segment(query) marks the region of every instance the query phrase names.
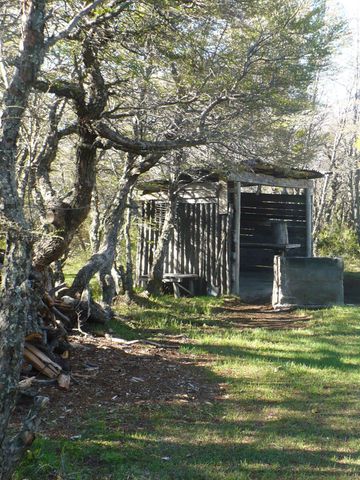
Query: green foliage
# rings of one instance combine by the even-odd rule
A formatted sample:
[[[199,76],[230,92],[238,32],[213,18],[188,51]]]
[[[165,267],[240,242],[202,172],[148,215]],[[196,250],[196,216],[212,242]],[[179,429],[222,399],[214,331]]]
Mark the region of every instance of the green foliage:
[[[338,224],[331,224],[322,230],[319,236],[318,246],[318,253],[323,256],[344,257],[347,259],[355,259],[360,257],[360,246],[357,235],[354,229],[344,225]]]

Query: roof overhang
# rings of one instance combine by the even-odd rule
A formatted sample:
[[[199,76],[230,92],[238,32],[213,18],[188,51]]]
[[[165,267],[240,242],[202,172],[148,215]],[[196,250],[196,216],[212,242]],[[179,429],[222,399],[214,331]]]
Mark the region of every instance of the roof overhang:
[[[282,177],[277,177],[267,174],[244,171],[244,172],[229,175],[229,180],[231,181],[244,183],[248,185],[263,185],[276,187],[299,188],[313,188],[313,180],[311,179],[298,178]]]

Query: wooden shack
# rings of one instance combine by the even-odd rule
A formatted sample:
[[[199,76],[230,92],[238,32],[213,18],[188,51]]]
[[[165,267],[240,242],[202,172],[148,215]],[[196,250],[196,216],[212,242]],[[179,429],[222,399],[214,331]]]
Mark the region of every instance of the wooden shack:
[[[188,291],[186,282],[196,280],[195,293],[242,295],[242,288],[254,281],[258,283],[267,278],[271,284],[274,255],[295,256],[312,256],[312,199],[313,179],[321,177],[320,172],[290,168],[282,169],[259,162],[247,169],[226,175],[197,173],[193,174],[185,173],[182,178],[182,187],[179,191],[175,227],[164,264],[163,273],[169,279],[178,278]],[[166,181],[143,183],[140,194],[140,225],[137,261],[137,277],[140,282],[147,278],[161,229],[168,202]]]

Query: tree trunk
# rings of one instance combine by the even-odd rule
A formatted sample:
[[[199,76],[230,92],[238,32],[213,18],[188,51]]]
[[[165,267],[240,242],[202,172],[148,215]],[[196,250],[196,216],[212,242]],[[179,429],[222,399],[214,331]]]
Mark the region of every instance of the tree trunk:
[[[153,262],[149,274],[149,279],[146,288],[147,292],[152,295],[159,295],[162,284],[163,276],[163,268],[165,259],[174,229],[174,225],[176,214],[177,195],[173,191],[169,191],[169,201],[167,211],[166,210],[164,221],[153,258]]]
[[[52,217],[51,222],[55,230],[53,235],[48,235],[36,243],[33,263],[35,268],[39,270],[43,270],[53,262],[58,259],[64,254],[77,230],[87,217],[90,210],[92,192],[95,181],[97,157],[97,150],[94,144],[96,136],[84,127],[80,133],[80,142],[77,148],[76,169],[76,175],[73,198],[69,201],[64,201],[56,205],[52,205]]]
[[[0,480],[9,480],[16,463],[24,451],[32,442],[34,435],[29,424],[14,438],[9,438],[8,429],[15,402],[17,387],[19,379],[25,330],[31,314],[30,306],[31,286],[28,280],[31,263],[31,238],[17,191],[16,178],[16,165],[17,145],[21,120],[25,110],[32,84],[36,77],[44,57],[44,36],[45,0],[22,1],[23,15],[23,36],[13,77],[4,95],[4,106],[1,122],[0,157],[0,209],[1,223],[7,234],[7,243],[1,288],[0,309],[0,472]]]
[[[124,270],[123,279],[122,279],[124,291],[125,298],[129,301],[132,299],[134,291],[133,282],[133,266],[132,257],[131,234],[132,212],[131,203],[131,199],[129,199],[129,204],[127,210],[126,221],[124,231],[125,243],[125,247],[126,265]]]
[[[113,282],[109,278],[114,260],[117,244],[118,234],[122,224],[128,195],[130,189],[137,179],[126,167],[125,171],[119,185],[118,192],[113,203],[113,207],[109,212],[104,222],[104,232],[102,241],[99,249],[78,272],[71,286],[71,294],[74,295],[80,294],[88,285],[92,277],[98,272],[100,273],[103,290],[103,296],[106,304],[110,305],[115,291]]]
[[[99,251],[93,255],[83,267],[78,272],[73,282],[70,290],[72,295],[79,295],[88,285],[91,279],[97,272],[102,271],[104,276],[110,274],[114,261],[120,228],[123,224],[124,214],[126,208],[128,195],[131,189],[135,184],[139,176],[147,171],[155,165],[163,154],[155,154],[147,156],[139,164],[135,165],[135,157],[129,153],[124,169],[123,175],[119,183],[118,191],[113,203],[113,207],[108,213],[104,221],[104,233]],[[104,295],[107,305],[111,305],[112,301],[111,295],[114,295],[115,290],[113,285],[110,281],[108,284],[104,284],[106,291]]]
[[[93,31],[89,33],[83,44],[82,56],[87,75],[88,86],[86,88],[84,80],[77,88],[68,86],[66,92],[73,95],[79,126],[77,130],[79,137],[76,153],[76,166],[73,193],[70,200],[62,201],[58,200],[52,207],[51,211],[52,221],[55,231],[53,236],[49,235],[39,241],[35,246],[34,267],[39,270],[44,270],[48,265],[62,256],[68,247],[74,235],[79,227],[87,217],[90,210],[92,193],[95,186],[97,157],[96,135],[90,125],[90,120],[98,120],[101,116],[107,103],[107,90],[100,70],[100,66],[97,57],[98,44]],[[64,89],[60,92],[54,87],[52,92],[59,95],[63,94]],[[50,87],[46,84],[43,88],[46,92]]]
[[[100,219],[99,202],[99,198],[97,188],[95,184],[92,197],[91,207],[92,219],[89,234],[90,243],[91,247],[92,253],[96,253],[98,251],[100,244]]]

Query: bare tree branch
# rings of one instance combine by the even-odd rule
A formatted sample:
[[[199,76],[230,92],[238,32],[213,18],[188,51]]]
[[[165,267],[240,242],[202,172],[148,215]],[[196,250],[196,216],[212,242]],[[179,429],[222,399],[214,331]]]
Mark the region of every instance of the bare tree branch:
[[[207,141],[206,137],[190,138],[178,138],[175,140],[162,140],[156,141],[134,140],[119,133],[102,122],[98,122],[94,127],[98,135],[111,141],[113,148],[127,152],[141,155],[153,153],[163,153],[174,149],[204,145]]]

